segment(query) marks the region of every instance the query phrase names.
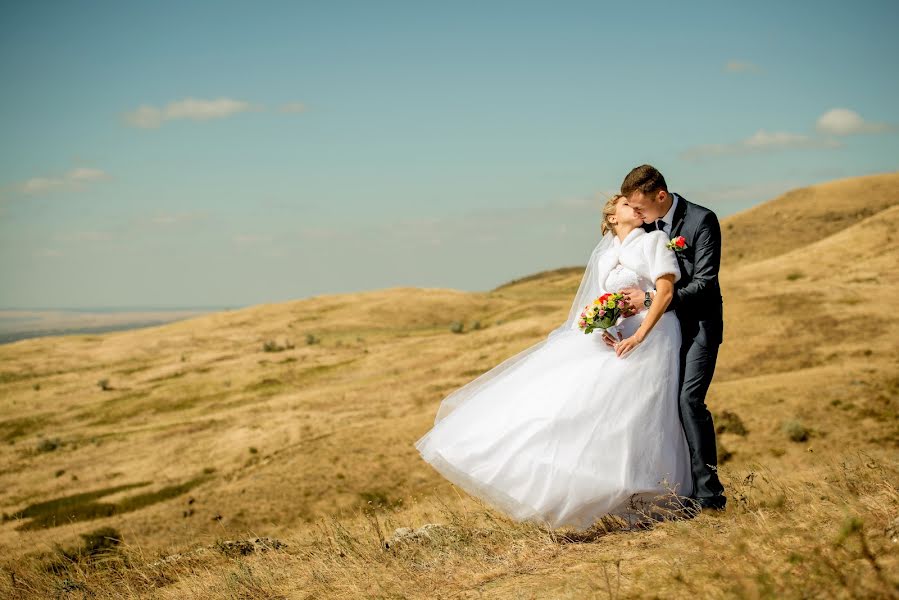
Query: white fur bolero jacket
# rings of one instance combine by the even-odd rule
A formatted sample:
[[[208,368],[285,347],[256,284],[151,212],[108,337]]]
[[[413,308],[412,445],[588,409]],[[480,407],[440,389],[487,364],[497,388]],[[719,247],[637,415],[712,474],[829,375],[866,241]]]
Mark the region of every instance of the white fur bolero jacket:
[[[658,230],[649,233],[639,226],[627,234],[623,241],[614,236],[611,247],[602,253],[597,262],[598,278],[601,293],[617,291],[624,287],[636,287],[648,291],[654,288],[658,277],[665,274],[674,274],[676,283],[681,277],[680,266],[674,250],[667,248],[669,239],[664,231]]]

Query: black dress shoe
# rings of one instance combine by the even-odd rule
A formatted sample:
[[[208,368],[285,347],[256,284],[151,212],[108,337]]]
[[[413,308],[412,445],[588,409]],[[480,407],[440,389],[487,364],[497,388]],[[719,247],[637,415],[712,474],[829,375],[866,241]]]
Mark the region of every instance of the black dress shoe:
[[[701,508],[703,510],[710,510],[724,511],[726,504],[726,496],[716,496],[718,497],[706,498],[699,498],[693,499]]]

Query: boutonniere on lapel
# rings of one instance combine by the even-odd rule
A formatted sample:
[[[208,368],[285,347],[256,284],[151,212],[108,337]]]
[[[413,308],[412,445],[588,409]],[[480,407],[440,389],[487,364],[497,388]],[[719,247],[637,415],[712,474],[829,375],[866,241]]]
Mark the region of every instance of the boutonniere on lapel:
[[[676,252],[682,252],[686,247],[686,242],[684,236],[678,236],[671,239],[666,245],[667,248]]]

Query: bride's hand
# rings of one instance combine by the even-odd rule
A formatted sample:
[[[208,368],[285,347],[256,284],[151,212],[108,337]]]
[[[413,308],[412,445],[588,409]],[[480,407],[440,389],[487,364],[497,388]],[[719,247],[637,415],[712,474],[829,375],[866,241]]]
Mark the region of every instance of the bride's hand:
[[[618,343],[622,340],[622,336],[620,332],[617,334],[618,338],[617,339],[613,337],[605,330],[602,330],[602,338],[606,345],[611,348],[615,348]]]
[[[638,339],[638,334],[635,334],[615,344],[615,349],[617,357],[623,358],[635,349],[642,341],[642,339]]]

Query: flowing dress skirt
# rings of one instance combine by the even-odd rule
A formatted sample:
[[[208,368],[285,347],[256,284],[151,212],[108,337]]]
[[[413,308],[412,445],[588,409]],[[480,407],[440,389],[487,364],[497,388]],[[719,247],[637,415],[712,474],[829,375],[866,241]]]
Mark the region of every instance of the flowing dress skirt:
[[[640,345],[623,359],[603,343],[599,330],[589,335],[574,329],[550,341],[494,383],[458,406],[415,443],[423,459],[454,484],[518,521],[535,521],[551,527],[569,526],[584,530],[602,516],[610,514],[626,517],[646,515],[647,507],[672,506],[673,493],[686,497],[693,491],[689,455],[678,409],[680,325],[674,312],[666,312]],[[635,331],[648,311],[643,311],[619,323],[625,339]]]

